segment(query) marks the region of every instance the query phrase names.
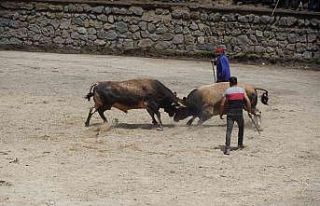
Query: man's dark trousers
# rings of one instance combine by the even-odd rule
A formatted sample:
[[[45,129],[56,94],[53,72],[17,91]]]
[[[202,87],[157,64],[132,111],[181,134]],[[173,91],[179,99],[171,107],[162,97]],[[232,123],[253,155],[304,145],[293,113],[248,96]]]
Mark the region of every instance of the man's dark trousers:
[[[230,148],[231,140],[231,135],[233,127],[234,122],[238,122],[237,123],[239,129],[238,134],[238,146],[243,146],[244,127],[244,119],[242,113],[240,116],[240,114],[238,115],[227,115],[227,124],[226,141],[226,148]]]

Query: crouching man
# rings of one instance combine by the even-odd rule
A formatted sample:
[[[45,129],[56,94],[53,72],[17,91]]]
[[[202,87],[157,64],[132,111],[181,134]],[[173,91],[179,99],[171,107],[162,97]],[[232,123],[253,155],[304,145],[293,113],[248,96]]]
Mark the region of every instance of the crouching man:
[[[220,109],[220,118],[223,119],[223,114],[226,113],[227,115],[227,123],[226,140],[224,154],[229,156],[230,152],[231,136],[234,122],[236,122],[239,128],[238,135],[238,148],[241,149],[243,148],[244,126],[243,110],[245,105],[248,112],[251,113],[251,105],[250,101],[243,88],[237,86],[237,77],[230,77],[229,81],[230,87],[225,91],[221,102]]]

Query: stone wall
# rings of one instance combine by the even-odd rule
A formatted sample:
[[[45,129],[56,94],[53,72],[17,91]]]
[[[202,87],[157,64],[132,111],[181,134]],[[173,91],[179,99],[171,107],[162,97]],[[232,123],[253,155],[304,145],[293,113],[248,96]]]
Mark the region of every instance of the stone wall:
[[[105,2],[69,3],[60,0],[52,1],[5,1],[0,3],[0,49],[23,49],[68,52],[99,53],[108,54],[159,55],[179,55],[197,57],[211,55],[214,47],[223,44],[227,47],[227,51],[231,58],[241,57],[264,58],[274,60],[295,60],[320,61],[320,19],[318,14],[305,14],[277,13],[272,17],[269,11],[247,11],[242,9],[214,8],[204,8],[200,6],[191,6],[180,4],[134,4]]]

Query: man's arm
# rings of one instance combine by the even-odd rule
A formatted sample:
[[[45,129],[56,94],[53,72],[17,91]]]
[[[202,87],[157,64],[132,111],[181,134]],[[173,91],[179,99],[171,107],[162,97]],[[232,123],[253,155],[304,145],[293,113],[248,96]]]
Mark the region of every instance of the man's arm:
[[[249,113],[253,112],[251,110],[251,103],[246,93],[244,93],[244,97],[246,105],[246,106],[248,113]]]
[[[223,119],[223,117],[222,117],[224,113],[224,110],[226,101],[226,97],[224,96],[221,101],[220,108],[220,119]]]

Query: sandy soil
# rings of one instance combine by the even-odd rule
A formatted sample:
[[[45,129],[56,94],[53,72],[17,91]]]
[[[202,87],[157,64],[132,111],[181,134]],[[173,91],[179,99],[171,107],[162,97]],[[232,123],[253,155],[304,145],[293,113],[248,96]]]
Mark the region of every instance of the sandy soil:
[[[98,115],[94,115],[91,127],[84,127],[84,122],[92,102],[88,102],[83,99],[91,84],[98,80],[121,80],[140,77],[150,77],[158,79],[181,96],[188,94],[195,87],[213,82],[210,62],[108,56],[51,54],[47,53],[32,53],[8,51],[0,51],[0,204],[4,206],[39,205],[59,206],[63,205],[173,205],[177,206],[196,205],[309,205],[320,205],[320,131],[319,127],[320,105],[320,72],[288,69],[263,66],[232,64],[232,71],[240,80],[268,89],[270,93],[270,106],[257,104],[263,114],[263,132],[259,136],[246,116],[245,144],[246,148],[240,151],[232,151],[230,156],[223,155],[220,147],[224,144],[226,127],[225,120],[214,117],[200,127],[187,127],[184,121],[176,123],[162,112],[164,131],[159,131],[151,125],[151,119],[145,110],[131,110],[127,115],[115,109],[106,112],[110,127],[102,122]],[[237,128],[234,128],[232,143],[236,147],[236,136]]]

